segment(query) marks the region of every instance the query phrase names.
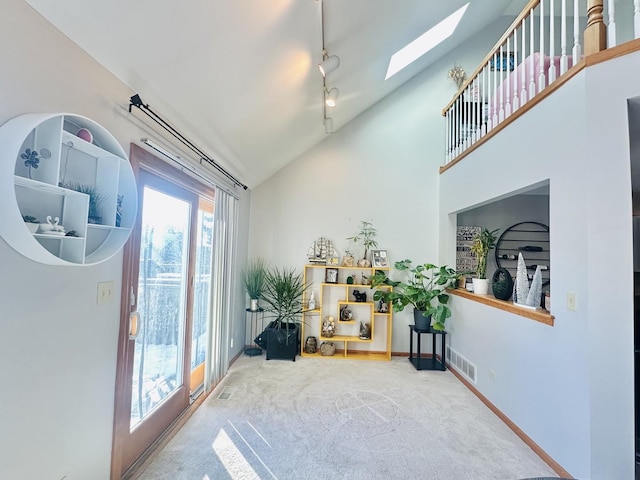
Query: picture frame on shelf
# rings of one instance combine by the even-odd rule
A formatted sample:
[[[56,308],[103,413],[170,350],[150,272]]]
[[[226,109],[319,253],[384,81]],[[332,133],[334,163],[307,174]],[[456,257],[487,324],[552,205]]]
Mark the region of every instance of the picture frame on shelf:
[[[325,273],[325,283],[329,283],[336,284],[338,283],[338,268],[326,268]]]
[[[389,260],[387,250],[377,250],[371,250],[371,259],[372,267],[377,268],[384,268],[389,266]]]
[[[329,256],[331,257],[327,257],[326,262],[327,266],[328,265],[338,266],[339,264],[340,258],[336,256]]]

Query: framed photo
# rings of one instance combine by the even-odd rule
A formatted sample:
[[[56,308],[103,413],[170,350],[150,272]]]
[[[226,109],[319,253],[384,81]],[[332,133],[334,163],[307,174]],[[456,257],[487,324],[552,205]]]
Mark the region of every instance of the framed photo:
[[[389,261],[388,257],[387,250],[372,250],[372,260],[371,258],[372,267],[389,267]]]
[[[326,268],[325,273],[325,283],[332,283],[337,284],[338,282],[338,268]]]
[[[330,256],[332,257],[327,257],[326,262],[327,265],[335,265],[335,266],[339,265],[339,257],[335,256]]]

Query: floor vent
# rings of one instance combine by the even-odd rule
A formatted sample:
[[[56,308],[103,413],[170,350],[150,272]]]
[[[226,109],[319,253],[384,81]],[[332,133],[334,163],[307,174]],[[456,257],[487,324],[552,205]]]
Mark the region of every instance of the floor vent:
[[[446,347],[447,353],[447,357],[451,366],[473,383],[476,384],[476,377],[477,367],[462,355],[447,345]]]
[[[217,399],[225,400],[229,399],[232,395],[235,389],[231,387],[227,387],[223,389],[223,391],[218,395]]]

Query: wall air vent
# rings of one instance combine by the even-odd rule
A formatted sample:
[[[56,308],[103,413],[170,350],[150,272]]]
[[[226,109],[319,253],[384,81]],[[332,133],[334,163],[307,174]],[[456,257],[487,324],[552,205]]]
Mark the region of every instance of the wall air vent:
[[[477,369],[476,365],[472,363],[465,357],[447,345],[446,347],[447,353],[447,357],[449,361],[449,366],[454,368],[468,380],[474,384],[476,384],[476,375]]]

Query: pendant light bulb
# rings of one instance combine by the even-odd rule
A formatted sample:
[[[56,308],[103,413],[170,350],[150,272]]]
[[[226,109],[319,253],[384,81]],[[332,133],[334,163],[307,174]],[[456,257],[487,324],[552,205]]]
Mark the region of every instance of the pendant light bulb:
[[[327,93],[325,100],[325,104],[329,107],[335,107],[337,102],[337,99],[339,94],[339,90],[336,88],[331,88]]]

